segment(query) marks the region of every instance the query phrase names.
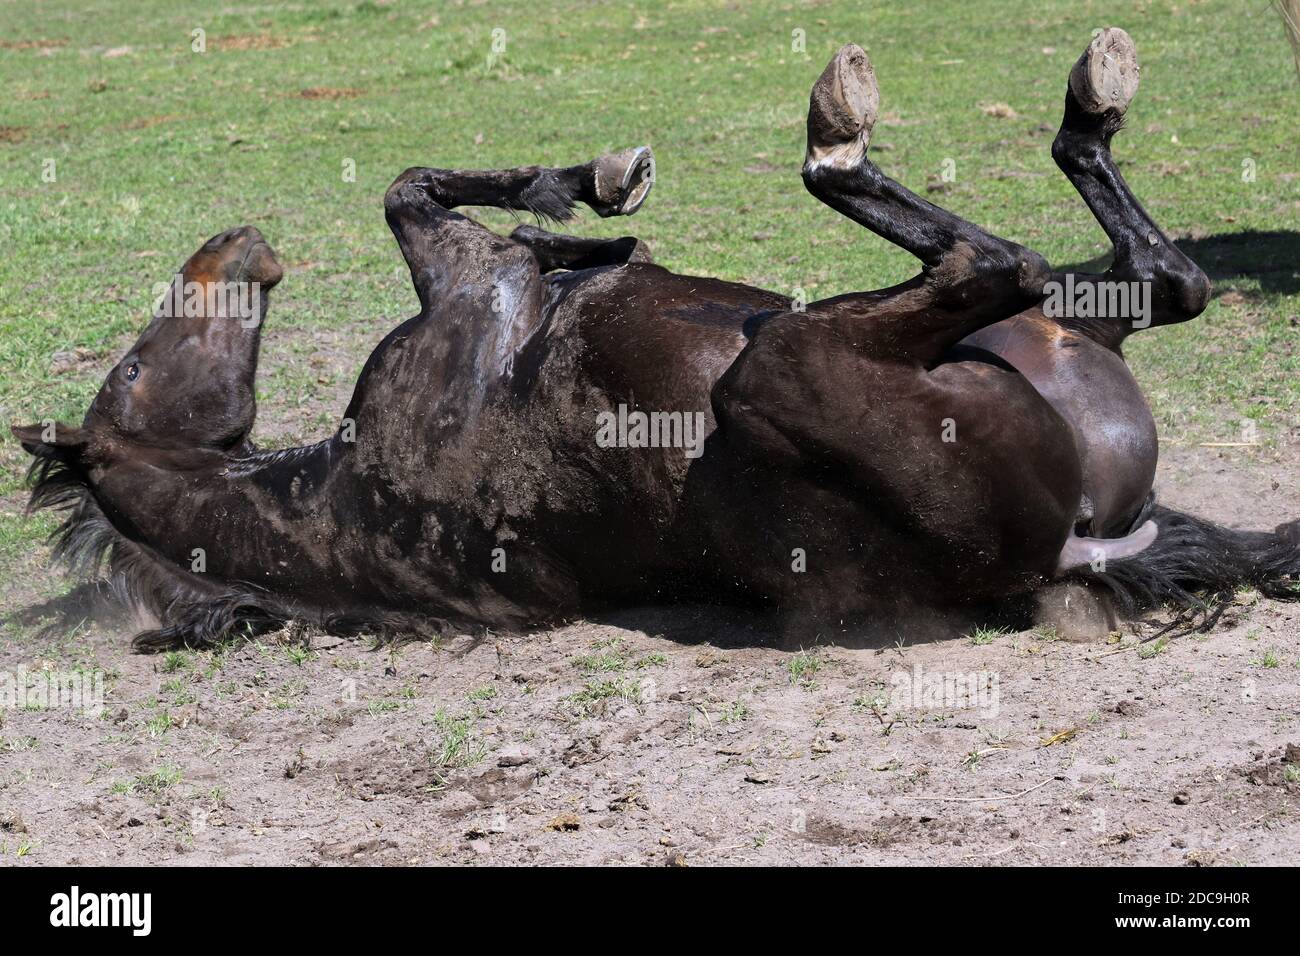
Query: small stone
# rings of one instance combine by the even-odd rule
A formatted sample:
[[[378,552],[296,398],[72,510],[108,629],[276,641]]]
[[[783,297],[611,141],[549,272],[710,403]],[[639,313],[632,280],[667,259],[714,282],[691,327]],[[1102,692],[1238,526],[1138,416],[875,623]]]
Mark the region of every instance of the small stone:
[[[1178,805],[1186,805],[1191,803],[1191,796],[1185,791],[1180,791],[1174,795],[1173,802]]]
[[[499,751],[497,765],[504,768],[523,766],[533,761],[533,753],[526,748],[516,745],[510,745]]]
[[[772,779],[770,775],[762,771],[755,770],[745,774],[744,781],[755,784],[768,784]]]
[[[558,832],[570,832],[579,830],[581,825],[577,815],[570,813],[556,815],[547,825],[547,829]]]
[[[633,791],[615,798],[609,802],[607,808],[612,811],[625,811],[634,808],[649,810],[649,804],[647,800],[641,793]]]

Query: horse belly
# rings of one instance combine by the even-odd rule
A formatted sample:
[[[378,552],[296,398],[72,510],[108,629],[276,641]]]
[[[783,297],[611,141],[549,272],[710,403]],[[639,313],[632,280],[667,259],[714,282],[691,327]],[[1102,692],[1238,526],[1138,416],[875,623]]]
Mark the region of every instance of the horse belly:
[[[1036,310],[991,326],[966,339],[963,343],[992,352],[1014,367],[1068,423],[1075,438],[1083,475],[1083,494],[1077,523],[1091,536],[1106,537],[1124,534],[1147,500],[1154,480],[1157,457],[1157,436],[1152,412],[1123,358],[1087,337],[1064,328]]]

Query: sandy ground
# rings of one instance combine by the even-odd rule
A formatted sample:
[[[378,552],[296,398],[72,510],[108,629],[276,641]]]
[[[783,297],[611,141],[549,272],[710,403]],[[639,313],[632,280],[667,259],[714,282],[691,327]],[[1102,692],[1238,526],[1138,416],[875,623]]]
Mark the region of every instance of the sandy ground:
[[[1072,644],[1035,632],[867,649],[816,647],[801,653],[754,646],[754,632],[724,612],[693,610],[631,612],[615,624],[585,622],[548,633],[375,648],[363,641],[287,632],[223,651],[166,657],[133,656],[120,633],[97,623],[55,641],[9,627],[0,643],[0,672],[104,668],[106,707],[98,718],[64,706],[0,711],[0,860],[6,865],[129,863],[640,864],[1281,864],[1300,859],[1300,771],[1300,740],[1300,606],[1244,599],[1212,635],[1180,637],[1153,654],[1131,643]],[[1164,502],[1244,526],[1265,527],[1300,513],[1295,451],[1253,462],[1230,450],[1173,447],[1166,451],[1160,482]],[[949,695],[908,697],[934,677],[949,677]]]

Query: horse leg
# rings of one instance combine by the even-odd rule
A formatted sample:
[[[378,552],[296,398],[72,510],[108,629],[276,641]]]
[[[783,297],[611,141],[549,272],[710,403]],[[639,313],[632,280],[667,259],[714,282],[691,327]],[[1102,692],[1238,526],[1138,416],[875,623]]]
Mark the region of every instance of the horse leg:
[[[929,364],[970,333],[1023,310],[1041,299],[1049,268],[1040,255],[1015,243],[1002,239],[919,197],[885,175],[867,157],[867,147],[880,103],[874,73],[865,51],[851,43],[838,52],[812,89],[807,126],[808,142],[803,178],[807,189],[822,202],[918,257],[922,264],[922,275],[894,289],[843,296],[808,305],[809,313],[830,311],[867,316],[873,346]]]
[[[1104,282],[1143,283],[1150,290],[1144,314],[1071,317],[1060,323],[1083,333],[1113,349],[1132,331],[1152,325],[1165,325],[1190,320],[1205,310],[1211,287],[1206,275],[1166,237],[1134,196],[1113,161],[1109,142],[1122,126],[1124,115],[1138,86],[1139,70],[1134,43],[1123,29],[1108,28],[1098,33],[1073,67],[1067,87],[1064,116],[1051,150],[1054,160],[1086,202],[1114,246],[1114,263],[1103,276],[1071,276],[1073,287]],[[1055,273],[1053,280],[1065,286],[1067,276]]]
[[[635,237],[627,236],[613,239],[586,238],[554,233],[529,225],[521,225],[511,233],[510,238],[530,248],[538,261],[540,272],[545,273],[559,269],[576,270],[633,263],[652,263],[653,259],[648,245]]]
[[[575,204],[581,200],[603,217],[633,214],[643,203],[654,181],[654,159],[648,146],[600,157],[582,165],[563,168],[532,166],[501,170],[453,170],[419,167],[408,168],[390,185],[385,198],[386,217],[412,272],[413,283],[423,305],[427,305],[434,290],[429,286],[447,255],[439,247],[449,231],[447,224],[473,222],[449,211],[459,207],[476,205],[531,212],[537,216],[560,220],[571,218]],[[475,222],[472,227],[457,226],[450,233],[472,235],[481,243],[489,233]],[[434,267],[431,271],[425,268],[426,261]]]
[[[577,202],[582,201],[603,217],[633,214],[645,200],[654,181],[654,157],[649,147],[639,147],[603,156],[584,164],[561,168],[530,166],[500,170],[455,170],[414,167],[402,175],[418,179],[438,204],[448,209],[464,206],[489,206],[533,213],[540,216],[561,221],[571,218]]]
[[[860,600],[862,612],[889,594],[905,594],[943,584],[937,600],[999,599],[1029,590],[1060,572],[1061,562],[1079,550],[1072,531],[1081,501],[1080,455],[1069,426],[1023,376],[990,360],[956,361],[950,348],[972,333],[1039,304],[1051,271],[1041,256],[924,201],[881,173],[867,158],[867,145],[878,103],[874,76],[865,52],[852,44],[841,49],[812,90],[804,181],[814,196],[921,259],[921,275],[893,289],[839,296],[767,318],[754,329],[746,349],[713,391],[719,446],[729,449],[740,467],[719,466],[718,484],[734,501],[781,502],[781,532],[742,542],[744,552],[760,556],[749,571],[755,589],[794,603],[831,607]],[[780,560],[796,546],[818,564],[819,588],[807,577],[792,585]],[[1153,529],[1144,526],[1135,537],[1089,543],[1107,557],[1119,557],[1147,541]],[[838,488],[802,479],[816,469],[841,483]],[[777,478],[749,477],[760,461]],[[860,410],[845,398],[860,394],[870,403]]]

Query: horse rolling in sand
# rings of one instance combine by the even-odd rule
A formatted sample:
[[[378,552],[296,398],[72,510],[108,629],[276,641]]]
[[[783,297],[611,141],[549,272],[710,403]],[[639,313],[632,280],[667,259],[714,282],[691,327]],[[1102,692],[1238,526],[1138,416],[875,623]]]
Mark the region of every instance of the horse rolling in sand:
[[[258,230],[239,227],[208,240],[180,270],[186,288],[257,283],[251,314],[236,319],[228,305],[161,310],[106,380],[81,425],[20,426],[13,431],[33,457],[31,507],[67,509],[54,552],[80,570],[102,569],[120,599],[153,623],[134,640],[139,649],[197,645],[302,619],[332,630],[421,628],[429,620],[521,630],[635,605],[694,602],[765,608],[818,627],[900,619],[1020,614],[1038,597],[1075,582],[1130,617],[1167,604],[1213,621],[1213,598],[1245,585],[1290,598],[1300,566],[1300,521],[1266,532],[1233,532],[1153,504],[1157,429],[1120,349],[1133,329],[1187,321],[1205,309],[1211,284],[1144,211],[1113,163],[1110,147],[1139,81],[1130,37],[1113,27],[1096,35],[1071,72],[1053,156],[1114,244],[1114,264],[1102,275],[1056,273],[1041,256],[923,200],[886,176],[867,155],[879,100],[872,64],[857,45],[841,48],[811,90],[803,183],[820,201],[919,258],[921,273],[894,288],[835,296],[798,308],[783,294],[662,269],[639,239],[589,240],[523,226],[502,238],[454,209],[490,205],[564,221],[580,201],[604,216],[634,213],[651,189],[653,158],[644,146],[573,167],[474,171],[410,168],[386,192],[385,215],[410,269],[421,311],[392,330],[368,358],[336,433],[310,446],[266,452],[252,446],[254,380],[267,297],[282,269]],[[1117,283],[1142,290],[1142,319],[1051,306],[1062,288],[1102,299]]]

